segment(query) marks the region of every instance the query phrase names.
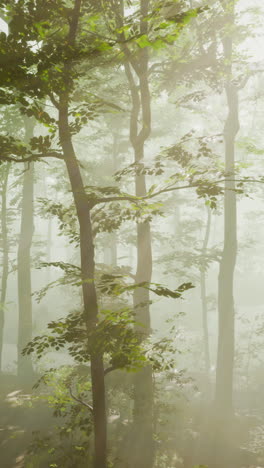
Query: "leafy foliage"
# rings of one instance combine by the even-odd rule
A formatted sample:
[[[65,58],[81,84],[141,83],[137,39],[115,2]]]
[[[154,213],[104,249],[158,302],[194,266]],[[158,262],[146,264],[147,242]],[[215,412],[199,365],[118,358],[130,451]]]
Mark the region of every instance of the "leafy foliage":
[[[27,454],[26,459],[28,463],[35,463],[35,457],[42,459],[47,463],[49,467],[56,467],[63,466],[67,467],[78,466],[84,466],[84,461],[91,460],[92,413],[80,402],[91,399],[91,382],[87,380],[88,368],[84,366],[75,367],[63,366],[58,369],[51,369],[45,373],[35,387],[41,390],[40,394],[36,394],[33,398],[33,404],[35,405],[39,402],[44,401],[52,411],[54,416],[57,420],[57,424],[44,434],[37,432],[33,434],[33,440],[30,445]]]

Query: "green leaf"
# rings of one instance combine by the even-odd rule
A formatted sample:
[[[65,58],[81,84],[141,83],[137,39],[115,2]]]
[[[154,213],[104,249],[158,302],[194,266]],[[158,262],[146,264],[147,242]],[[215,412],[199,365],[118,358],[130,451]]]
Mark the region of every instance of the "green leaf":
[[[144,35],[140,36],[137,40],[136,38],[136,42],[140,48],[143,48],[148,47],[152,45],[147,36],[148,35]]]

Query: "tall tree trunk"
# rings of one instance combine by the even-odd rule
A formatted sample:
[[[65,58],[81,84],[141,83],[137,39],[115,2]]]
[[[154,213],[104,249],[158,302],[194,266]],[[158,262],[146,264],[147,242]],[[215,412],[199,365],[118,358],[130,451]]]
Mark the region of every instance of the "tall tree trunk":
[[[10,164],[8,162],[3,168],[3,175],[1,191],[1,220],[2,242],[2,249],[3,253],[2,258],[2,272],[1,287],[0,310],[0,372],[2,371],[3,365],[2,359],[4,340],[4,331],[5,311],[5,307],[7,287],[8,272],[9,252],[8,232],[7,219],[7,192],[9,172],[10,168]]]
[[[202,320],[203,332],[204,354],[204,359],[205,369],[208,379],[209,384],[210,368],[210,349],[209,344],[208,321],[208,307],[207,303],[206,282],[206,267],[203,263],[200,271],[201,298],[202,308]],[[207,219],[206,230],[202,248],[202,257],[206,255],[207,251],[210,232],[211,222],[211,209],[207,206]],[[201,261],[203,262],[203,257]]]
[[[33,375],[33,369],[31,357],[22,355],[22,350],[32,338],[32,324],[31,269],[31,249],[34,226],[33,218],[34,214],[33,201],[34,193],[34,168],[33,163],[25,163],[24,168],[21,215],[21,224],[18,250],[17,263],[18,293],[18,307],[19,311],[18,334],[18,362],[17,369],[18,377],[25,379]],[[33,135],[34,121],[25,118],[25,141],[28,142]]]
[[[69,123],[69,95],[71,68],[72,67],[71,60],[65,62],[64,69],[65,91],[60,94],[57,106],[59,115],[59,133],[60,143],[62,148],[73,195],[80,231],[80,249],[81,265],[82,287],[84,310],[84,319],[86,326],[88,337],[91,331],[95,331],[98,320],[98,305],[95,284],[95,269],[93,237],[91,219],[91,210],[92,206],[89,201],[86,194],[79,164],[76,157],[72,141]],[[91,354],[91,374],[94,428],[94,468],[107,468],[107,426],[103,356],[99,350],[95,349]],[[68,44],[72,48],[75,44],[79,21],[82,0],[75,0],[70,23],[68,38]]]
[[[235,184],[232,180],[234,173],[235,151],[235,141],[236,135],[239,129],[238,104],[238,90],[232,82],[232,62],[233,46],[232,33],[226,31],[226,35],[223,39],[223,43],[227,72],[226,83],[225,88],[228,106],[228,114],[224,129],[225,149],[225,169],[230,178],[225,184],[224,207],[224,247],[220,264],[219,279],[218,306],[218,347],[216,377],[215,400],[217,411],[222,415],[232,415],[233,382],[234,352],[235,347],[234,340],[235,319],[234,308],[233,285],[237,251],[237,221]],[[234,23],[234,1],[229,1],[228,5],[224,3],[228,16],[227,22],[229,30],[232,31]]]
[[[136,167],[135,184],[135,193],[139,198],[147,194],[145,175],[141,173],[144,166],[144,145],[151,132],[151,100],[148,79],[148,49],[144,48],[139,51],[138,55],[132,59],[126,48],[124,50],[126,58],[125,69],[130,89],[132,100],[132,108],[130,122],[130,140],[134,150],[134,159]],[[134,386],[134,436],[132,466],[136,468],[152,468],[154,460],[153,423],[153,379],[151,366],[147,366],[136,374]],[[152,250],[150,225],[149,221],[139,222],[137,224],[137,267],[135,279],[136,283],[145,282],[151,282],[152,274]],[[137,326],[137,330],[143,339],[149,336],[151,329],[149,290],[143,288],[136,288],[134,294],[134,307],[137,321],[144,326]],[[148,23],[146,19],[149,9],[149,0],[141,0],[140,5],[140,30],[141,34],[148,34]],[[138,122],[141,116],[141,129],[138,128]]]

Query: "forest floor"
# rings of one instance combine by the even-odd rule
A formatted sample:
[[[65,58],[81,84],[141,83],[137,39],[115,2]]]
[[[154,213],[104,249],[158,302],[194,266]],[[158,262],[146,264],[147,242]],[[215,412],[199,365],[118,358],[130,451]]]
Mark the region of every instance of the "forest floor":
[[[32,391],[32,382],[20,384],[16,376],[5,374],[1,374],[0,397],[0,447],[1,453],[0,468],[23,468],[25,452],[32,440],[32,433],[49,426],[51,422],[51,413],[44,404],[40,404],[36,407],[30,407],[30,398]],[[28,399],[29,405],[23,404],[21,402],[26,402]]]
[[[47,408],[46,402],[42,402],[32,405],[31,401],[32,391],[32,387],[36,380],[21,383],[15,375],[7,374],[1,374],[0,397],[0,468],[24,468],[25,464],[25,455],[33,439],[33,434],[39,431],[46,431],[51,427],[53,420],[52,411]],[[240,442],[237,447],[241,446],[241,439],[247,442],[246,447],[238,449],[232,449],[232,463],[226,461],[216,465],[216,459],[223,460],[223,451],[227,456],[227,451],[222,449],[218,456],[216,456],[216,450],[212,455],[213,459],[212,466],[219,468],[264,468],[264,417],[259,410],[257,416],[251,411],[251,416],[237,416],[235,420],[234,433],[236,433]],[[190,467],[197,466],[197,460],[206,464],[213,445],[209,435],[213,434],[214,430],[208,428],[206,423],[204,429],[200,419],[200,435],[196,442],[197,446],[189,445],[189,453],[190,457],[189,464],[186,459],[186,466]],[[243,432],[247,437],[242,437]],[[248,438],[250,431],[252,436]],[[232,438],[234,444],[234,435]]]

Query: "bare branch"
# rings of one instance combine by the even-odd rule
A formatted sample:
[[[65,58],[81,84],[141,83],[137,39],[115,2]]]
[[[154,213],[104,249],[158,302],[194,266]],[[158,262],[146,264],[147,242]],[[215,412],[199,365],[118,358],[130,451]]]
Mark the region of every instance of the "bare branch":
[[[74,395],[72,391],[71,386],[69,386],[69,392],[72,398],[79,403],[88,408],[91,412],[93,414],[94,410],[93,412],[93,407],[89,404],[79,398]]]

